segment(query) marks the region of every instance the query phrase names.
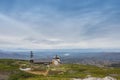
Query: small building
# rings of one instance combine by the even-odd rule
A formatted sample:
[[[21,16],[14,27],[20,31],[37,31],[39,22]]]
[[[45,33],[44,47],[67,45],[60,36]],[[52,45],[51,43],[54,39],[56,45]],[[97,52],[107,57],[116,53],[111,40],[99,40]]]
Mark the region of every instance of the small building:
[[[52,64],[52,61],[50,60],[44,60],[37,59],[33,60],[33,63],[36,64],[41,64],[48,65]]]
[[[60,64],[61,63],[60,58],[60,57],[56,55],[57,56],[53,57],[52,62],[52,64],[56,66]]]

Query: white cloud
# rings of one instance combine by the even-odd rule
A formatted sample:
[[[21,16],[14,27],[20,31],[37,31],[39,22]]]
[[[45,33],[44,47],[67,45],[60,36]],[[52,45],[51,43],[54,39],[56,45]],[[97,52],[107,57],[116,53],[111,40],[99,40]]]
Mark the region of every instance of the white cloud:
[[[25,48],[29,48],[40,49],[51,48],[49,49],[55,48],[59,49],[60,48],[120,48],[120,41],[119,43],[120,38],[119,33],[120,35],[119,29],[120,31],[119,24],[120,26],[119,21],[117,22],[112,21],[115,19],[114,14],[119,12],[115,11],[111,11],[111,7],[106,7],[108,8],[93,11],[93,10],[87,13],[83,11],[83,13],[77,14],[79,12],[75,12],[76,15],[69,16],[63,13],[51,8],[45,7],[44,10],[40,8],[36,7],[32,7],[32,8],[23,12],[17,13],[13,11],[9,16],[4,14],[0,14],[0,48]],[[109,14],[105,14],[106,11]]]

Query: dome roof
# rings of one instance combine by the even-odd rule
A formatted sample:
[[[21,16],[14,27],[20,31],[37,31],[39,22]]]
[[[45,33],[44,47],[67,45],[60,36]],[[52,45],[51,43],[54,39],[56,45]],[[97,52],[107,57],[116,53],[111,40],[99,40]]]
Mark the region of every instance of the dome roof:
[[[60,59],[60,58],[57,54],[54,58],[53,56],[53,59]]]

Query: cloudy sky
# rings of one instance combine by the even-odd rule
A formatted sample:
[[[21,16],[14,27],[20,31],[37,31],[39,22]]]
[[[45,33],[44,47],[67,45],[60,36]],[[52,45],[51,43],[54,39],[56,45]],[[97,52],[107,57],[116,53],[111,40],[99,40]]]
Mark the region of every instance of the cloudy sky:
[[[0,0],[0,48],[13,48],[38,49],[73,49],[78,48],[82,49],[87,48],[100,48],[107,49],[105,48],[119,49],[120,47],[120,1],[118,0]]]

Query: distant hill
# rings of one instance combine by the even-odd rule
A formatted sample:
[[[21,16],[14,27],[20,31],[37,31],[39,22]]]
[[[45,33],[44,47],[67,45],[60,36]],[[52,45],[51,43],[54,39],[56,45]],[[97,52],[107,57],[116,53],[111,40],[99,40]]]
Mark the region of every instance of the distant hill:
[[[0,58],[11,59],[28,59],[28,56],[23,54],[15,53],[17,52],[12,52],[4,51],[0,50]]]

